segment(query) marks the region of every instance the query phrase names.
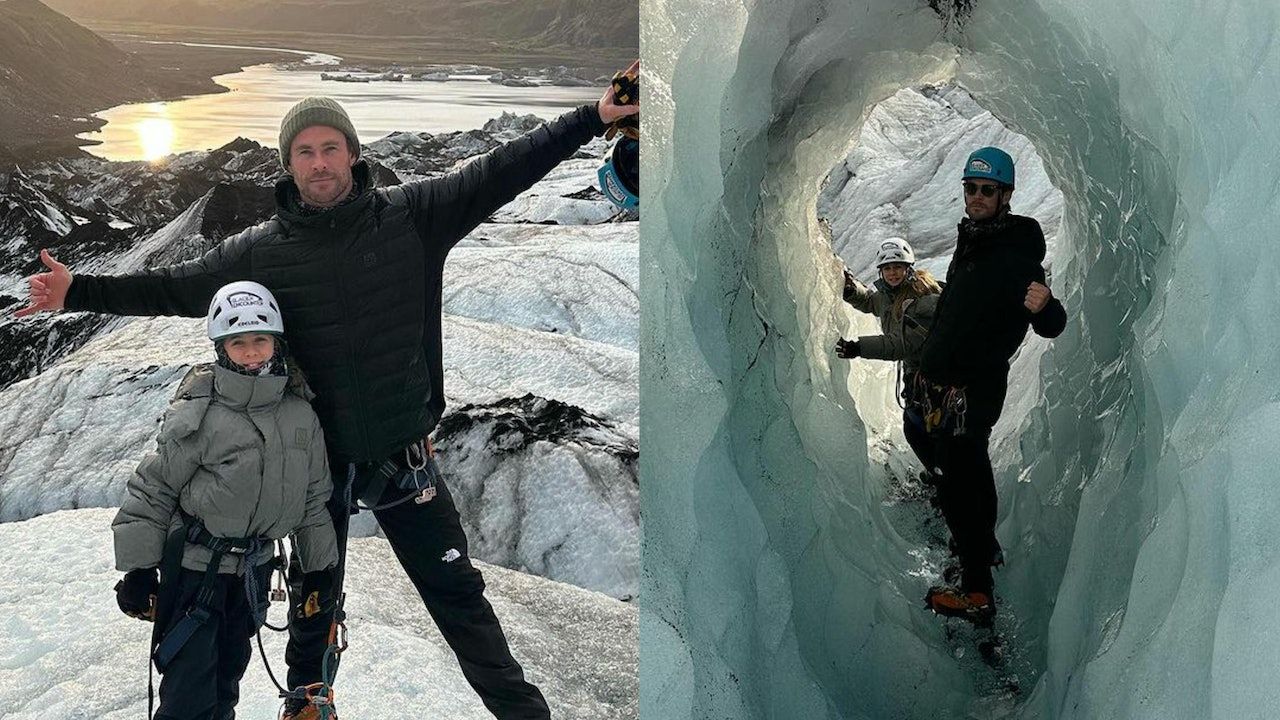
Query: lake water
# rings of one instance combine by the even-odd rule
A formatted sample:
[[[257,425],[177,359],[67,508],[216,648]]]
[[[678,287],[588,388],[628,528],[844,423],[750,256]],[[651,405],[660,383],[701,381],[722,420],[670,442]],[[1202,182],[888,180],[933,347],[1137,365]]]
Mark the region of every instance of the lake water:
[[[598,100],[603,89],[555,87],[516,88],[494,84],[481,77],[460,78],[444,82],[418,81],[351,83],[320,80],[320,70],[285,70],[272,65],[257,65],[240,72],[214,77],[215,82],[229,88],[230,92],[197,96],[170,102],[121,105],[95,114],[108,122],[100,131],[79,135],[103,143],[85,147],[89,153],[112,160],[156,160],[170,153],[217,148],[240,136],[271,146],[276,146],[280,119],[295,102],[309,95],[326,95],[336,99],[346,108],[361,139],[367,143],[398,130],[440,132],[475,129],[505,111],[551,119],[577,105]],[[331,65],[322,69],[327,72],[337,72]]]

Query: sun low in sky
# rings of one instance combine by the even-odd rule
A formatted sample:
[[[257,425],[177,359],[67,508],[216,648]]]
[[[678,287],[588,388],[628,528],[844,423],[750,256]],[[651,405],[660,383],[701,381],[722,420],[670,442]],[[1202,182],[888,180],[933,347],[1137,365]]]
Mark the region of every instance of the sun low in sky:
[[[153,103],[148,105],[148,111],[154,114],[150,117],[141,118],[136,121],[135,129],[144,159],[150,162],[156,161],[172,153],[175,135],[175,130],[173,122],[167,115],[166,103]]]

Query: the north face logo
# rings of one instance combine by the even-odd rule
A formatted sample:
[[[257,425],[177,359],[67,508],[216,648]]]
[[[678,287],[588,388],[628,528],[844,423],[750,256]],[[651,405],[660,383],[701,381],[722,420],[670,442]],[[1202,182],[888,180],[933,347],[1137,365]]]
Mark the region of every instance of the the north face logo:
[[[460,552],[456,549],[450,548],[441,559],[443,562],[450,563],[460,558],[461,556]]]
[[[979,172],[990,173],[992,168],[990,164],[980,159],[973,159],[968,166],[968,170],[971,172]]]

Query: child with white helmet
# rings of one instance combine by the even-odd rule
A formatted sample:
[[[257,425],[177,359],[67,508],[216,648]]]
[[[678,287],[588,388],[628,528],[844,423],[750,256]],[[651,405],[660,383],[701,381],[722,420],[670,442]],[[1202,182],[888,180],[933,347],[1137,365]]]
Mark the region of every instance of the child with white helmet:
[[[899,361],[903,388],[911,388],[918,369],[920,353],[933,320],[941,285],[927,270],[913,268],[917,258],[908,242],[900,238],[888,238],[880,243],[876,263],[880,276],[870,289],[856,279],[845,269],[844,300],[860,311],[876,315],[880,322],[882,334],[861,337],[852,340],[838,339],[835,349],[839,357],[849,359],[858,357]],[[908,403],[904,410],[904,435],[927,471],[934,466],[930,442],[921,419],[913,406]]]
[[[128,483],[126,495],[113,524],[117,569],[127,573],[116,587],[118,605],[124,613],[153,622],[152,658],[162,675],[156,719],[231,717],[239,695],[239,684],[251,655],[250,640],[266,619],[267,591],[275,563],[274,542],[290,535],[303,571],[303,607],[318,609],[332,602],[330,569],[339,561],[333,522],[324,505],[333,491],[323,436],[310,402],[311,392],[286,359],[283,323],[278,303],[268,289],[254,282],[234,282],[218,290],[207,314],[208,337],[214,342],[216,362],[193,367],[180,384],[163,421],[156,453],[146,456]]]

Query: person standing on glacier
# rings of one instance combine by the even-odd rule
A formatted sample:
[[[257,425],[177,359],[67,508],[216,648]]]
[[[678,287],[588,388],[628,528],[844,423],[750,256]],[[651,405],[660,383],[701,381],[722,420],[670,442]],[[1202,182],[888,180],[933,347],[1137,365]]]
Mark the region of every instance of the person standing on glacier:
[[[880,322],[881,334],[860,337],[850,340],[841,337],[834,346],[838,357],[845,359],[858,358],[899,361],[898,371],[906,388],[915,384],[921,350],[932,322],[942,287],[927,270],[915,268],[916,256],[909,243],[900,238],[889,238],[881,242],[876,261],[879,277],[869,289],[845,269],[843,299],[859,311],[876,315]],[[931,478],[934,464],[932,445],[916,406],[905,403],[903,418],[904,436],[928,472],[927,477]]]
[[[125,276],[73,275],[44,250],[40,256],[49,271],[30,278],[30,305],[17,315],[64,309],[131,315],[203,316],[216,289],[230,282],[249,279],[271,287],[290,323],[285,337],[316,395],[313,404],[328,443],[334,491],[328,506],[343,550],[332,581],[331,603],[301,597],[292,609],[286,658],[291,695],[286,698],[284,720],[333,719],[331,685],[337,661],[324,661],[339,634],[348,518],[356,497],[381,507],[374,513],[397,557],[458,660],[465,677],[495,718],[549,719],[550,715],[544,696],[526,678],[484,593],[484,580],[469,558],[467,540],[448,488],[440,481],[431,486],[434,497],[405,489],[432,459],[428,438],[444,410],[441,314],[442,269],[449,250],[476,226],[610,126],[639,112],[638,104],[618,105],[610,86],[597,103],[581,106],[443,175],[387,188],[374,188],[353,124],[341,106],[330,98],[307,98],[296,104],[282,120],[279,136],[280,159],[288,174],[276,184],[276,213],[271,219],[226,240],[196,260]]]
[[[1056,338],[1065,328],[1067,318],[1063,305],[1049,290],[1042,265],[1047,247],[1038,221],[1011,213],[1009,204],[1015,187],[1015,167],[1011,156],[996,147],[984,147],[969,155],[962,178],[967,218],[958,223],[958,239],[932,326],[922,349],[918,379],[907,391],[912,404],[916,405],[931,437],[938,478],[938,499],[960,563],[960,587],[940,586],[930,589],[925,603],[938,613],[987,623],[996,614],[991,568],[1004,560],[996,537],[997,495],[988,450],[989,434],[1001,413],[1007,389],[1009,361],[1022,342],[1029,327],[1042,337]]]

